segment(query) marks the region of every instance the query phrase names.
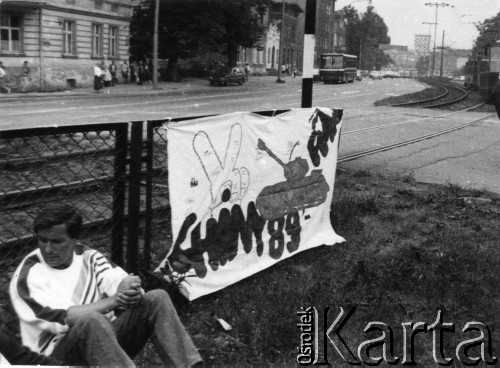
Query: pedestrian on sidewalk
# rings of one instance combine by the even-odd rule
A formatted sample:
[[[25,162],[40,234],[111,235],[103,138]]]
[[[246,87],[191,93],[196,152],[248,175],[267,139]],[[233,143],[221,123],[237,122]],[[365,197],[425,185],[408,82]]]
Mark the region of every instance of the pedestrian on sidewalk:
[[[117,83],[117,76],[116,78],[117,70],[117,66],[115,65],[115,61],[113,60],[109,66],[109,71],[111,75],[111,86],[115,86]]]
[[[152,81],[153,65],[152,60],[148,59],[146,59],[146,61],[144,63],[144,82],[146,82],[146,84],[152,85]]]
[[[26,93],[29,85],[29,79],[30,69],[28,65],[28,61],[24,61],[22,68],[21,77],[21,91],[24,93]]]
[[[136,62],[135,61],[131,63],[130,64],[130,82],[133,83],[137,83],[138,76],[137,75],[138,70],[138,66]]]
[[[103,75],[103,71],[100,64],[99,63],[94,66],[94,81],[93,85],[94,91],[95,93],[99,93],[103,86],[103,81],[102,79]]]
[[[292,74],[293,78],[295,78],[297,73],[297,69],[296,66],[292,66]]]
[[[148,58],[147,61],[148,80],[148,82],[151,86],[152,85],[153,75],[154,65],[153,60],[152,58]]]
[[[110,94],[110,87],[114,86],[113,85],[113,78],[111,73],[109,69],[105,65],[104,67],[104,75],[103,79],[105,91],[104,93],[109,94]]]
[[[120,66],[122,77],[124,81],[125,84],[128,84],[129,74],[129,68],[128,61],[126,60],[124,60]]]
[[[249,75],[251,71],[250,67],[247,61],[245,64],[244,72],[245,70],[246,81],[250,80],[249,79]]]
[[[141,61],[143,60],[139,61],[137,69],[137,83],[138,85],[142,85],[145,80],[145,67],[143,61]]]
[[[6,72],[4,68],[3,62],[0,61],[0,93],[7,93],[7,94],[11,92],[10,88],[6,86],[5,82],[6,76]]]

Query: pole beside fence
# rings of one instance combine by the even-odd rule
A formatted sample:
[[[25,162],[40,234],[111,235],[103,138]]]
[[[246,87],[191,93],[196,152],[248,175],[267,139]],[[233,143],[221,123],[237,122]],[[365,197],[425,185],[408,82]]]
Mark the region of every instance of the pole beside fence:
[[[315,38],[316,16],[316,0],[307,0],[306,5],[305,19],[304,38],[303,70],[302,89],[302,100],[301,107],[304,108],[312,107],[313,81],[314,58],[315,48]]]
[[[139,238],[140,230],[140,204],[141,182],[142,154],[143,122],[141,121],[132,122],[130,140],[129,185],[128,205],[127,248],[127,268],[128,272],[137,273],[138,267]]]
[[[112,228],[111,251],[111,260],[118,265],[123,266],[123,250],[124,230],[123,232],[125,213],[125,199],[126,181],[127,147],[128,125],[129,124],[125,123],[116,128],[116,133],[114,167],[114,184],[113,191],[112,214]]]

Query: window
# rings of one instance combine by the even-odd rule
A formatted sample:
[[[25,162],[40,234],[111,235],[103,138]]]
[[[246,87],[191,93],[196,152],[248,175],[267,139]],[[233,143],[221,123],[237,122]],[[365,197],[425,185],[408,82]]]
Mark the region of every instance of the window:
[[[21,52],[21,20],[20,16],[12,15],[0,15],[0,52],[17,53]]]
[[[75,5],[76,1],[74,0],[66,0],[66,2],[65,0],[66,4],[71,5]]]
[[[118,12],[119,10],[119,4],[115,3],[111,4],[111,11],[114,12]]]
[[[94,0],[94,8],[98,10],[102,10],[103,8],[103,0]]]
[[[66,54],[75,54],[75,22],[73,21],[66,21],[66,19],[63,23],[63,53]]]
[[[108,55],[112,57],[116,57],[118,54],[118,28],[115,26],[109,26],[108,33],[108,46],[109,50],[108,51]]]
[[[92,27],[92,56],[102,56],[102,34],[103,28],[102,24],[93,24]]]

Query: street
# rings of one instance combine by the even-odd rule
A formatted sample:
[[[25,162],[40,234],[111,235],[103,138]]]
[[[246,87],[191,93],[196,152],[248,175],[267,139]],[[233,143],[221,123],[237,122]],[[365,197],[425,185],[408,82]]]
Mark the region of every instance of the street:
[[[140,86],[119,86],[109,95],[88,93],[72,97],[72,93],[83,93],[75,89],[67,94],[59,93],[55,96],[46,93],[40,98],[31,98],[29,94],[4,102],[5,95],[0,98],[0,108],[1,114],[0,129],[4,130],[45,126],[115,122],[156,119],[228,113],[238,111],[254,111],[299,108],[301,104],[301,79],[286,78],[286,84],[275,83],[275,77],[254,77],[242,86],[218,87],[210,87],[207,81],[199,80],[186,85],[177,84],[177,90],[168,91],[147,89]],[[313,105],[347,109],[372,108],[373,102],[387,95],[411,93],[424,87],[410,79],[374,81],[366,79],[352,84],[325,85],[321,83],[314,83]]]
[[[287,78],[285,84],[275,83],[275,77],[254,77],[242,86],[210,87],[206,81],[194,81],[188,84],[176,84],[175,89],[155,91],[137,86],[118,87],[109,95],[98,95],[75,90],[79,95],[63,94],[39,97],[24,96],[13,99],[0,99],[0,129],[5,130],[58,125],[91,124],[140,120],[149,120],[228,113],[238,111],[255,111],[300,108],[302,88],[301,79]],[[455,126],[478,118],[487,117],[488,113],[454,112],[445,110],[385,107],[374,107],[373,102],[391,96],[415,92],[425,87],[412,79],[371,80],[366,78],[359,83],[328,85],[315,82],[313,92],[313,105],[344,109],[340,156],[382,146]],[[385,174],[410,175],[421,181],[445,184],[452,183],[469,188],[486,189],[500,193],[500,153],[498,149],[500,125],[496,117],[492,116],[476,125],[442,136],[346,163],[340,165],[381,172]],[[366,132],[360,130],[374,127],[380,128]]]

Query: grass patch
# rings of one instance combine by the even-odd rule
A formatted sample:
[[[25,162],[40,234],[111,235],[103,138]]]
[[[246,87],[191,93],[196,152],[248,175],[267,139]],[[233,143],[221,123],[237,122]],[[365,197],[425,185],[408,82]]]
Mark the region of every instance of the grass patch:
[[[300,342],[296,313],[301,306],[315,306],[320,312],[325,307],[331,307],[330,324],[337,315],[340,306],[347,310],[353,306],[357,308],[341,334],[354,349],[369,337],[362,332],[369,321],[383,321],[394,329],[394,353],[401,358],[403,340],[401,322],[425,322],[430,326],[436,319],[438,309],[443,312],[445,322],[455,323],[457,333],[446,337],[445,351],[447,356],[455,358],[455,348],[460,341],[471,337],[460,332],[467,321],[481,321],[489,326],[493,334],[493,347],[499,344],[498,328],[500,319],[496,306],[500,300],[498,264],[500,260],[497,225],[499,220],[500,199],[493,194],[467,190],[453,185],[443,186],[418,183],[410,177],[390,179],[364,172],[341,171],[337,178],[331,217],[335,230],[347,239],[346,243],[306,251],[225,289],[180,307],[180,314],[209,366],[296,366],[296,348]],[[428,333],[416,339],[415,357],[420,366],[435,365],[432,355],[432,335]],[[467,206],[460,198],[465,196],[491,198],[486,207]],[[345,364],[330,347],[329,363],[340,367]],[[222,318],[234,328],[224,332],[214,317]],[[376,348],[371,355],[380,355]],[[473,349],[472,356],[479,352]]]
[[[382,321],[393,328],[395,355],[402,357],[403,349],[402,322],[425,322],[430,326],[436,319],[438,309],[444,313],[444,322],[455,323],[456,332],[446,336],[444,349],[447,356],[455,358],[455,348],[460,341],[472,338],[472,334],[460,333],[466,322],[479,321],[489,326],[493,337],[493,354],[498,356],[500,317],[498,306],[500,302],[500,275],[498,268],[500,257],[498,226],[500,218],[500,196],[476,190],[472,191],[453,185],[439,185],[418,183],[410,176],[394,179],[367,172],[339,170],[332,205],[331,220],[336,232],[346,238],[348,242],[330,247],[321,247],[302,252],[266,270],[215,293],[190,302],[178,297],[174,298],[180,315],[209,367],[295,366],[299,336],[297,312],[300,307],[315,306],[321,314],[324,307],[331,307],[330,324],[341,308],[357,307],[355,312],[342,332],[343,339],[355,349],[370,336],[362,332],[369,321]],[[436,366],[432,354],[432,335],[428,333],[417,336],[414,356],[420,366]],[[6,300],[7,287],[3,285],[0,296],[3,319],[9,326],[17,325]],[[146,364],[155,351],[149,343],[135,361],[139,364]],[[347,366],[330,346],[328,360],[333,367]],[[215,317],[223,319],[233,327],[230,331],[223,330]],[[463,197],[484,198],[490,201],[466,203]],[[380,349],[373,349],[372,356],[381,355]],[[478,349],[472,349],[471,356],[479,356]]]

